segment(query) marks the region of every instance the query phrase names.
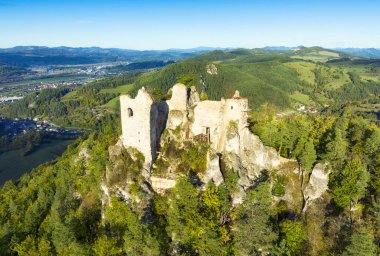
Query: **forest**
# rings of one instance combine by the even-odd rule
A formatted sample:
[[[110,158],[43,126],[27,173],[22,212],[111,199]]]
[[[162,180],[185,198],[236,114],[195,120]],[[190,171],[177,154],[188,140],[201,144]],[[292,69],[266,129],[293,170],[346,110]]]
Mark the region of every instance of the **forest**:
[[[226,179],[224,185],[216,186],[211,182],[204,189],[200,189],[196,173],[203,171],[202,165],[196,164],[203,156],[192,157],[191,150],[180,158],[187,163],[188,169],[178,170],[183,174],[174,189],[164,196],[155,193],[149,209],[142,209],[137,205],[129,205],[116,195],[111,198],[110,204],[102,206],[100,185],[109,164],[108,147],[114,144],[120,131],[118,119],[109,118],[95,131],[86,138],[80,139],[68,149],[59,160],[39,167],[23,177],[16,183],[7,182],[1,190],[1,250],[4,254],[13,253],[20,255],[44,255],[48,254],[69,255],[169,255],[173,254],[196,255],[304,255],[332,254],[357,255],[377,255],[377,245],[380,238],[379,171],[380,161],[380,129],[372,122],[361,117],[353,117],[347,108],[337,115],[293,116],[275,122],[270,114],[274,111],[267,106],[252,117],[252,130],[259,134],[265,143],[278,149],[284,156],[296,159],[305,172],[309,172],[317,159],[328,161],[332,168],[328,192],[306,213],[293,208],[281,198],[286,183],[291,181],[285,177],[277,177],[264,172],[258,177],[255,185],[249,189],[243,203],[237,207],[232,207],[231,194],[236,188],[237,174],[231,170],[224,170]],[[143,183],[140,171],[142,159],[133,159],[126,153],[119,159],[125,163],[121,173],[114,177],[112,182],[118,182],[129,177],[138,185],[133,193],[144,197],[144,191],[137,187]],[[78,157],[83,146],[87,148],[89,157]],[[172,233],[177,234],[176,239],[172,241]]]
[[[378,255],[380,251],[380,131],[377,113],[380,96],[378,64],[363,65],[346,61],[342,64],[300,60],[283,53],[270,54],[239,50],[234,52],[207,53],[184,62],[168,65],[157,71],[144,73],[131,72],[118,77],[101,80],[73,90],[61,89],[41,91],[0,110],[12,116],[45,115],[53,120],[91,127],[92,131],[78,139],[59,159],[38,167],[15,182],[9,181],[0,189],[0,255],[364,255]],[[231,96],[235,89],[248,98],[251,106],[249,128],[268,146],[275,148],[283,157],[294,160],[301,174],[282,176],[280,170],[263,170],[250,187],[245,190],[245,197],[241,204],[233,205],[232,196],[236,191],[240,171],[230,169],[221,161],[224,182],[218,186],[212,182],[202,185],[199,178],[205,171],[206,153],[209,148],[204,142],[186,141],[186,147],[178,149],[175,139],[171,140],[160,149],[167,158],[179,162],[179,169],[172,171],[178,176],[175,187],[162,194],[151,192],[142,172],[144,156],[124,150],[115,155],[115,145],[121,133],[119,109],[107,109],[100,117],[91,111],[117,97],[120,93],[102,93],[106,89],[129,85],[128,93],[133,95],[144,85],[156,101],[168,98],[166,92],[177,81],[196,87],[205,100]],[[330,170],[328,190],[305,210],[302,189],[317,162],[327,164]],[[318,111],[297,111],[300,104],[314,108]],[[121,186],[128,186],[128,196],[115,192]],[[156,168],[151,171],[159,173],[166,165],[156,161]],[[216,74],[207,72],[212,63],[218,69]],[[294,198],[285,197],[293,187]],[[310,52],[304,50],[298,54],[303,58]]]

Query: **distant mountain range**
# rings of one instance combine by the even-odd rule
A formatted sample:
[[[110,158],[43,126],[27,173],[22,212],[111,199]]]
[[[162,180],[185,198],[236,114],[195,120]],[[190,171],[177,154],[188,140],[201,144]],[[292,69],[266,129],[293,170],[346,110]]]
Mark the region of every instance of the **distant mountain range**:
[[[347,53],[361,57],[368,58],[380,58],[380,47],[379,49],[373,48],[336,48],[335,50]]]
[[[380,58],[380,48],[326,48],[328,49],[340,52],[349,54],[354,56],[366,58]],[[267,50],[278,51],[287,51],[296,49],[301,48],[307,48],[307,47],[301,46],[294,47],[278,46],[269,46],[263,48]],[[309,48],[316,48],[314,47],[308,47]]]
[[[157,61],[178,61],[211,50],[211,48],[203,47],[188,49],[149,50],[140,51],[136,50],[112,48],[88,47],[81,47],[77,48],[69,47],[58,47],[30,46],[18,46],[12,48],[0,49],[0,63],[17,66],[59,65],[64,65],[87,64],[107,62],[124,62]]]
[[[178,61],[195,56],[200,54],[217,50],[225,52],[239,52],[242,54],[251,50],[247,49],[210,47],[199,47],[187,49],[178,49],[176,48],[164,50],[137,50],[113,48],[87,47],[80,47],[76,48],[72,47],[19,46],[18,46],[11,48],[0,49],[0,63],[22,67],[49,65],[64,65],[87,64],[92,64],[106,62],[130,62],[153,61]],[[335,52],[341,57],[345,57],[380,58],[380,49],[370,48],[334,48],[327,51]],[[320,47],[307,47],[299,46],[295,47],[277,46],[269,46],[259,49],[253,49],[257,51],[270,51],[291,52],[297,55],[303,54],[306,52],[327,50]]]

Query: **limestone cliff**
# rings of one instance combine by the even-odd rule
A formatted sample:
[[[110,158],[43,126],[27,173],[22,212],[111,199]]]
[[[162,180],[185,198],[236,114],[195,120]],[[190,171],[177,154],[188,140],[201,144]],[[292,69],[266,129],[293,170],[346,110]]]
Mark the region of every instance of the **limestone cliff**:
[[[233,197],[233,205],[239,204],[244,197],[246,189],[253,186],[262,175],[268,175],[272,177],[272,186],[284,186],[286,193],[277,195],[277,200],[289,201],[294,209],[301,210],[302,205],[306,207],[313,200],[320,197],[327,188],[328,174],[325,170],[327,166],[317,165],[311,174],[310,179],[306,176],[301,179],[299,175],[298,164],[294,161],[281,157],[275,149],[266,146],[248,129],[248,100],[241,97],[237,90],[231,99],[221,99],[221,101],[200,101],[195,88],[188,88],[182,84],[176,84],[171,90],[171,99],[155,104],[145,89],[141,89],[135,99],[128,96],[121,96],[121,107],[123,134],[120,141],[114,146],[110,148],[110,164],[105,182],[107,188],[102,189],[108,193],[115,193],[132,203],[137,202],[148,207],[153,192],[164,194],[176,185],[176,180],[187,172],[194,172],[201,187],[206,185],[211,179],[217,186],[225,182],[225,177],[230,171],[238,176],[236,191]],[[134,171],[126,175],[126,165]],[[309,184],[302,184],[304,180],[310,180]],[[118,181],[114,181],[116,176]]]

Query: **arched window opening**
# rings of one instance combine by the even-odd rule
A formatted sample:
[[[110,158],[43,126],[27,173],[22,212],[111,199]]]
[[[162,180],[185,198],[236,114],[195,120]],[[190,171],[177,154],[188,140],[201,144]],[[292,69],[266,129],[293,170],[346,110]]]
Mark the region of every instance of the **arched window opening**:
[[[128,117],[133,117],[133,110],[130,108],[128,108]]]
[[[233,106],[231,106],[231,110],[233,110]]]
[[[206,127],[206,137],[207,135],[206,139],[207,137],[207,142],[210,143],[210,127]]]

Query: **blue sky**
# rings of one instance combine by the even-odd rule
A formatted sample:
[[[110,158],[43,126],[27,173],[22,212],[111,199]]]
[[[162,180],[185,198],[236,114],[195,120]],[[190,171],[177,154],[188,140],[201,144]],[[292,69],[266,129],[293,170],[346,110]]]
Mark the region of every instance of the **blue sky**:
[[[108,0],[0,0],[0,48],[22,45],[71,46],[89,46],[112,47],[135,49],[153,49],[186,48],[201,46],[226,47],[243,47],[250,48],[268,46],[296,46],[300,45],[311,46],[317,45],[325,47],[373,47],[380,48],[380,1],[376,0],[315,0],[253,0],[249,1],[241,0],[229,1],[217,0],[165,0],[161,1],[145,0],[134,1]]]

